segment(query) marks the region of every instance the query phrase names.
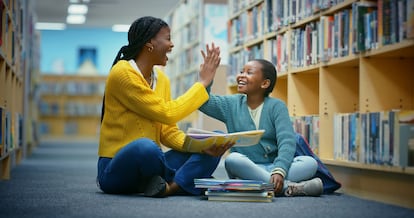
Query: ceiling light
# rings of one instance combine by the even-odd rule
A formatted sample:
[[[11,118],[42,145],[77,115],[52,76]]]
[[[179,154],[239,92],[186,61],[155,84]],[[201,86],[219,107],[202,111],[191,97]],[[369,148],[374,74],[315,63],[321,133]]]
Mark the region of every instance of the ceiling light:
[[[66,21],[69,24],[81,24],[85,23],[86,19],[84,15],[75,15],[71,14],[67,16]]]
[[[69,3],[83,3],[81,2],[85,3],[89,3],[91,1],[89,0],[69,0]]]
[[[83,4],[72,4],[70,5],[69,5],[68,9],[68,13],[71,14],[86,14],[88,11],[88,6]]]
[[[63,23],[50,23],[42,22],[38,22],[35,24],[35,28],[38,30],[64,30],[66,27],[67,26]]]
[[[112,26],[112,31],[117,32],[128,32],[128,31],[130,27],[130,25],[117,24]]]

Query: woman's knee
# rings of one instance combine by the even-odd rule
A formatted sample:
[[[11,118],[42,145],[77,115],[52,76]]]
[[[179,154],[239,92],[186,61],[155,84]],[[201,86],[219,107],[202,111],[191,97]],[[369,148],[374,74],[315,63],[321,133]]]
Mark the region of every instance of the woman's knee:
[[[135,140],[130,143],[126,146],[125,147],[126,150],[130,150],[128,151],[135,154],[142,154],[151,155],[159,153],[161,150],[159,146],[152,140],[147,138],[142,138]]]

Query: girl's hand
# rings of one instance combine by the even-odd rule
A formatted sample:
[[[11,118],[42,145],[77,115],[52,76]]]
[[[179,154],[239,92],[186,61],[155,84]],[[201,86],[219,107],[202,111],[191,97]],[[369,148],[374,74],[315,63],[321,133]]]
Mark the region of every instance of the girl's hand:
[[[274,185],[274,193],[277,194],[282,192],[284,183],[284,180],[283,176],[277,173],[273,174],[272,174],[270,179],[270,183],[273,183]]]
[[[214,144],[211,146],[203,150],[202,149],[202,153],[208,154],[208,155],[217,157],[221,156],[230,148],[236,143],[234,142],[229,142],[225,144],[220,144],[218,145]]]

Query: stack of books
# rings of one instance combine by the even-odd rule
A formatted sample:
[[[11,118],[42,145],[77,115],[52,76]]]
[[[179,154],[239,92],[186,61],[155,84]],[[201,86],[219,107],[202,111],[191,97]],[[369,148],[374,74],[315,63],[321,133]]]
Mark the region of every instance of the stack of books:
[[[270,183],[265,183],[261,181],[253,180],[249,180],[227,179],[223,180],[217,179],[211,179],[207,178],[205,179],[195,179],[194,182],[196,188],[202,188],[206,189],[205,194],[208,200],[215,201],[226,201],[249,202],[272,202],[274,197],[274,185]]]

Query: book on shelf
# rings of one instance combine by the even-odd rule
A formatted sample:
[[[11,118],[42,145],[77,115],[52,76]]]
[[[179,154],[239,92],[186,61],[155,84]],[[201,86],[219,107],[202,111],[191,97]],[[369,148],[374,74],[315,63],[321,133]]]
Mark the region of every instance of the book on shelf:
[[[398,112],[398,120],[399,128],[397,133],[399,136],[399,138],[395,138],[394,144],[398,144],[400,145],[395,153],[396,153],[395,164],[404,167],[410,166],[414,166],[414,110],[403,110]]]
[[[371,164],[392,166],[405,167],[414,165],[414,110],[386,110],[388,111],[359,113],[341,113],[334,116],[334,159],[350,161],[354,161],[366,164]]]
[[[187,131],[183,147],[186,150],[192,152],[200,152],[204,149],[209,147],[215,144],[215,145],[219,146],[230,142],[234,142],[236,144],[233,146],[249,146],[257,144],[260,140],[265,130],[257,130],[245,131],[230,133],[222,133],[193,128],[189,128]]]
[[[228,179],[222,179],[207,178],[203,179],[195,179],[194,182],[196,188],[206,188],[205,195],[207,200],[214,201],[226,201],[249,202],[272,202],[274,195],[274,185],[270,183],[266,183],[261,181],[255,180]]]
[[[414,1],[409,1],[405,2],[407,3],[406,9],[407,9],[406,13],[407,17],[406,30],[407,38],[414,38]]]

